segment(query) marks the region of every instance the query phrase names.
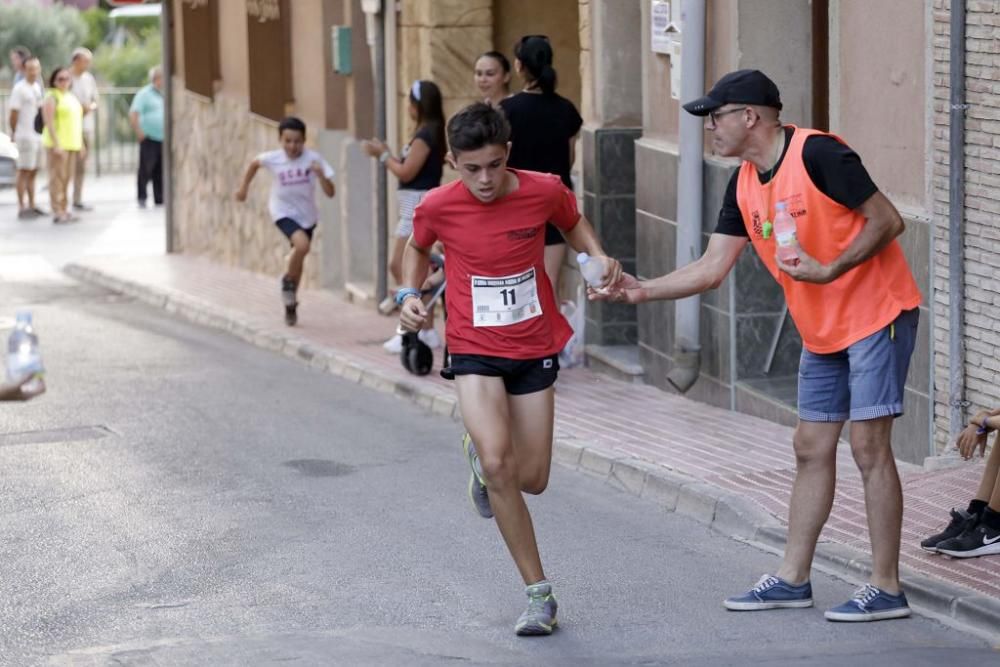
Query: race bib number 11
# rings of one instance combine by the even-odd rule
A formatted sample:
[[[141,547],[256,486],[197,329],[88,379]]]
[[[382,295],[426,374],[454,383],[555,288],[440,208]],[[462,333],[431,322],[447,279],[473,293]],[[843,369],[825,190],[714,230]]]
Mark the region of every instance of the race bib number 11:
[[[503,277],[472,276],[473,321],[474,327],[484,327],[507,326],[531,319],[543,314],[538,298],[535,270],[533,267],[524,273]]]

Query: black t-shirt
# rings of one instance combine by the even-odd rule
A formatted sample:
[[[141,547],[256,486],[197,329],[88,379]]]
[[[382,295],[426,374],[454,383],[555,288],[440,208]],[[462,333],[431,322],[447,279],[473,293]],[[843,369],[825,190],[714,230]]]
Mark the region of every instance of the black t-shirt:
[[[420,127],[413,138],[423,140],[430,149],[427,159],[415,177],[410,181],[398,184],[400,189],[417,190],[428,190],[439,186],[443,175],[444,147],[438,145],[437,134],[432,127]],[[404,164],[410,145],[403,150],[403,160]]]
[[[857,154],[849,147],[829,136],[812,136],[806,139],[803,148],[803,163],[812,182],[822,193],[849,209],[856,209],[878,190]],[[749,236],[738,205],[737,194],[738,169],[729,181],[714,233],[745,237]],[[790,144],[795,128],[785,127],[786,141],[781,157],[773,171],[778,172]],[[773,174],[757,172],[762,185],[768,183]]]
[[[512,168],[530,170],[559,175],[566,187],[573,188],[570,176],[570,139],[580,131],[583,121],[572,102],[557,94],[542,94],[522,92],[502,100],[500,105],[510,122],[512,146],[508,164]]]

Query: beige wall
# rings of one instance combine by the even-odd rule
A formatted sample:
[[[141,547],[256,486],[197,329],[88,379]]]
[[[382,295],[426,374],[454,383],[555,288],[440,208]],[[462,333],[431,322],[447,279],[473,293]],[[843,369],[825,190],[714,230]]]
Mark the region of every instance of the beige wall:
[[[246,105],[249,98],[248,41],[246,4],[244,0],[219,0],[219,44],[220,70],[222,78],[220,92],[227,97],[243,100]]]
[[[581,104],[579,0],[493,0],[494,19],[492,40],[493,48],[505,54],[514,63],[513,47],[517,40],[528,34],[543,34],[549,37],[555,56],[554,66],[558,74],[558,93],[572,101],[579,108]],[[512,80],[512,89],[517,91],[524,82],[515,75]],[[469,89],[473,90],[471,67],[467,77]]]
[[[858,151],[876,183],[894,202],[923,211],[928,207],[925,180],[927,140],[925,57],[925,5],[911,0],[842,0],[831,4],[832,19],[837,22],[838,44],[833,44],[833,64],[839,71],[836,91],[831,90],[831,130],[838,133]]]
[[[173,20],[173,44],[174,48],[173,67],[173,77],[183,80],[185,69],[185,65],[183,55],[183,29],[182,12],[183,0],[173,0],[172,12]]]
[[[308,126],[317,129],[324,126],[326,121],[325,104],[326,71],[332,66],[330,62],[329,29],[324,26],[323,6],[320,0],[300,0],[291,4],[291,56],[293,87],[294,113],[305,121]]]

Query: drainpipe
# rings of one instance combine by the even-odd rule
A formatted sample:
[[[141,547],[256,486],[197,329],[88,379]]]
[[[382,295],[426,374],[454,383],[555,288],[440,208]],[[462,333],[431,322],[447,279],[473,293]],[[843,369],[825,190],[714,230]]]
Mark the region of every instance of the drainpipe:
[[[677,214],[676,265],[677,269],[701,257],[703,191],[703,149],[704,132],[702,119],[682,111],[679,120],[679,158]],[[668,382],[680,393],[688,391],[698,378],[700,371],[700,296],[696,295],[675,302],[674,365],[667,377]],[[704,95],[704,69],[705,4],[700,0],[683,0],[681,7],[682,43],[680,98],[682,104]]]
[[[968,405],[964,395],[965,353],[964,338],[964,302],[965,298],[964,273],[964,163],[965,113],[968,107],[965,101],[965,33],[966,5],[965,0],[952,0],[950,22],[950,122],[949,145],[949,274],[949,388],[950,408],[949,431],[953,440],[965,425],[965,409]]]
[[[366,15],[366,30],[368,43],[373,53],[373,74],[375,121],[375,136],[385,139],[387,130],[386,97],[385,83],[386,72],[384,18],[385,14],[382,0],[362,0],[362,8]],[[387,169],[378,167],[376,181],[376,240],[377,254],[375,303],[379,304],[385,299],[388,293],[387,269],[388,265],[388,248]]]
[[[164,194],[165,240],[165,249],[168,254],[174,252],[174,220],[174,190],[172,142],[173,136],[173,92],[172,81],[173,71],[172,64],[174,47],[173,20],[173,3],[165,2],[161,4],[160,20],[162,52],[161,61],[164,104],[166,111],[164,115],[164,139],[162,147],[162,174]],[[99,169],[99,160],[96,161]]]

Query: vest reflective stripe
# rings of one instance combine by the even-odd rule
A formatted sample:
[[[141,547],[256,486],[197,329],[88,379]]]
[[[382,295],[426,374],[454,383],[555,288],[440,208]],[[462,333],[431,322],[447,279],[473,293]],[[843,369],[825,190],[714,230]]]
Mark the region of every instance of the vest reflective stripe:
[[[844,252],[866,223],[864,216],[830,199],[814,185],[803,163],[802,151],[807,137],[825,134],[815,130],[796,128],[782,163],[768,184],[761,185],[754,164],[742,162],[737,183],[737,200],[750,240],[764,264],[783,289],[790,313],[807,349],[818,354],[837,352],[889,325],[903,311],[917,307],[923,300],[898,242],[894,240],[873,257],[825,285],[795,281],[777,268],[775,236],[763,239],[763,222],[774,219],[776,202],[785,201],[796,222],[798,242],[807,253],[823,264],[830,263]]]

